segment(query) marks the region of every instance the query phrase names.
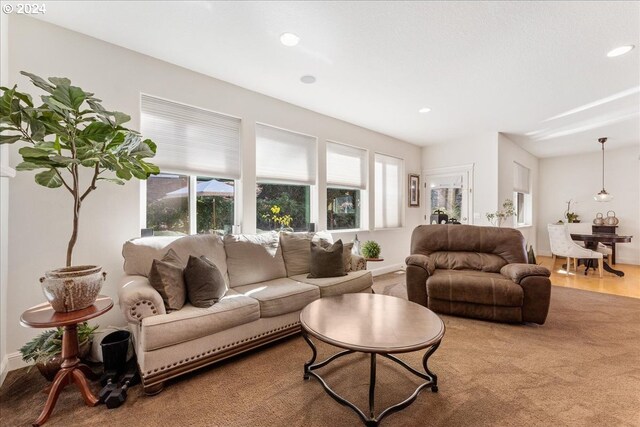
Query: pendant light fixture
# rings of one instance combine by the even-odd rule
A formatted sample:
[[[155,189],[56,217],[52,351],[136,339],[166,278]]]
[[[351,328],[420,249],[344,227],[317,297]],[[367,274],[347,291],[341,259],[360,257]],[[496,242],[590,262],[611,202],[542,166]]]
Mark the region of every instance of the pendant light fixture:
[[[601,202],[607,202],[612,200],[613,196],[606,191],[604,187],[604,145],[608,138],[599,138],[597,142],[601,143],[602,151],[602,189],[599,193],[594,196],[594,200]]]

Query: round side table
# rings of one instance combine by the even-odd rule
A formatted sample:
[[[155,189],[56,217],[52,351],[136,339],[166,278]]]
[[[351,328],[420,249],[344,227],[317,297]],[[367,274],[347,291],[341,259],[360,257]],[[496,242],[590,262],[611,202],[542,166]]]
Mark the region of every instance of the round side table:
[[[67,385],[74,383],[78,387],[87,406],[95,406],[99,401],[91,391],[86,378],[95,379],[95,375],[88,366],[81,363],[78,354],[77,324],[99,316],[110,310],[114,306],[111,297],[100,295],[92,306],[85,309],[64,313],[55,312],[49,303],[40,304],[25,311],[20,318],[21,325],[34,328],[64,327],[62,342],[62,359],[61,370],[57,373],[52,383],[45,406],[37,420],[33,422],[33,426],[39,426],[45,423],[52,413],[60,393]]]

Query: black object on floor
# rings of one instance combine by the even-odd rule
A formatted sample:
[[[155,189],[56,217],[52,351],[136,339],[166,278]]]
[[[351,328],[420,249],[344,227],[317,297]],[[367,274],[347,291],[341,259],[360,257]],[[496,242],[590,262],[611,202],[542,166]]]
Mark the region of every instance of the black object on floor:
[[[110,393],[107,397],[105,401],[106,405],[108,409],[112,409],[116,408],[120,406],[126,401],[127,395],[127,390],[134,385],[138,383],[139,379],[137,368],[134,366],[132,370],[131,369],[126,373],[122,379],[121,387],[117,388]]]
[[[101,345],[104,367],[105,372],[114,371],[119,375],[124,373],[126,368],[126,359],[129,346],[130,332],[122,330],[110,333],[104,338]]]
[[[103,387],[100,391],[98,397],[100,403],[104,403],[106,399],[113,391],[117,389],[117,378],[118,376],[116,371],[106,371],[101,378],[101,383]]]

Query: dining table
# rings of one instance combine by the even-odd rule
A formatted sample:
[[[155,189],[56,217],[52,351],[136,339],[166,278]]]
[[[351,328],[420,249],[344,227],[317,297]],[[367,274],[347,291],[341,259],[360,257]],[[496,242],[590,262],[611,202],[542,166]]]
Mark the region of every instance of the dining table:
[[[599,243],[630,243],[633,236],[627,235],[621,235],[610,233],[595,233],[587,234],[571,233],[572,240],[577,241],[581,241],[585,243],[585,247],[595,251]],[[603,259],[603,267],[605,271],[612,273],[620,277],[624,277],[624,272],[613,268]],[[596,268],[591,264],[590,260],[583,260],[586,266],[585,275],[590,267]]]

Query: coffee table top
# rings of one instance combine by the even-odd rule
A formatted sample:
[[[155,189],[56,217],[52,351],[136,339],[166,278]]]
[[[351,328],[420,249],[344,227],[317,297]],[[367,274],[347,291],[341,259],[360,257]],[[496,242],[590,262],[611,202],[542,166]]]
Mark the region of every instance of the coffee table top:
[[[370,353],[398,353],[416,351],[430,346],[440,341],[444,335],[445,327],[441,319],[430,310],[418,304],[402,299],[390,296],[373,294],[357,293],[319,299],[306,306],[300,314],[301,327],[311,335],[322,341],[341,348]]]

